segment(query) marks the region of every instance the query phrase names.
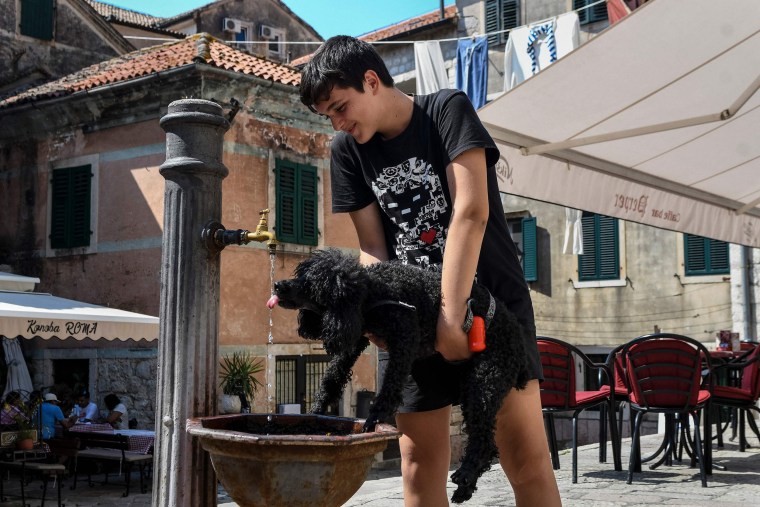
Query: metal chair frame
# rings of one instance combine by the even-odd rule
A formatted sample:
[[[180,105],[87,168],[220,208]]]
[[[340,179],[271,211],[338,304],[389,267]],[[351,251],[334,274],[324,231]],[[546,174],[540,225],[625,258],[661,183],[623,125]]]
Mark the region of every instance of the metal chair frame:
[[[577,484],[577,425],[578,415],[585,409],[601,405],[607,407],[608,420],[612,439],[613,457],[615,470],[622,470],[620,451],[620,440],[617,433],[614,405],[614,392],[610,392],[605,396],[603,391],[577,391],[575,384],[575,357],[579,358],[587,367],[600,370],[611,380],[611,370],[604,364],[592,362],[583,352],[574,346],[559,339],[541,336],[537,338],[544,375],[544,381],[541,386],[542,402],[542,410],[544,414],[544,421],[550,448],[553,467],[556,471],[560,468],[553,414],[564,412],[572,412],[573,431],[572,448],[572,482]],[[592,394],[591,401],[577,401],[577,394]],[[545,400],[550,396],[563,401],[549,405]],[[558,350],[540,350],[545,347]],[[606,440],[599,445],[606,445]]]
[[[659,450],[646,460],[651,460],[662,451],[663,457],[649,468],[653,469],[667,461],[669,465],[671,457],[676,454],[679,422],[683,441],[692,447],[692,464],[699,463],[702,486],[707,487],[706,475],[712,473],[712,463],[710,445],[703,445],[699,427],[699,415],[703,412],[705,421],[705,442],[710,442],[709,404],[712,391],[712,370],[709,352],[701,343],[689,337],[670,333],[658,333],[639,337],[626,344],[622,350],[622,357],[629,388],[629,401],[634,418],[628,478],[627,482],[631,484],[634,471],[640,471],[642,460],[640,454],[640,428],[643,414],[648,412],[665,414],[667,426],[665,438]],[[694,420],[694,437],[689,436],[688,416]]]

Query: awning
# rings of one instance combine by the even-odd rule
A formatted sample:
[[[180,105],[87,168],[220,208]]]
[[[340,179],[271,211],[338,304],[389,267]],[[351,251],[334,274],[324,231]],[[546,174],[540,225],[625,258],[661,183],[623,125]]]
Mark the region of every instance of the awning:
[[[27,338],[39,337],[44,339],[57,338],[63,339],[70,338],[81,340],[86,338],[124,341],[130,339],[152,341],[158,339],[159,329],[159,319],[152,316],[120,310],[62,298],[43,293],[17,292],[0,291],[0,335],[10,338],[22,337]]]
[[[501,191],[632,221],[760,248],[760,91],[760,3],[756,0],[730,0],[717,7],[713,0],[652,0],[568,55],[481,109],[478,114],[499,146],[502,156],[498,169]]]
[[[0,290],[15,291],[33,291],[37,283],[40,283],[40,279],[35,277],[30,277],[4,272],[0,272]]]

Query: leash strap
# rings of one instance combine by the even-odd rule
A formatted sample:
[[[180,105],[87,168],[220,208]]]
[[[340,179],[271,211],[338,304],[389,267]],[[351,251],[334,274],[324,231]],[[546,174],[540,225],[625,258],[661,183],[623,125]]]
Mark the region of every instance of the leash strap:
[[[472,327],[474,316],[471,307],[473,300],[471,297],[467,302],[467,312],[464,324],[463,324],[462,328],[465,333],[469,333],[469,332]],[[489,290],[489,307],[486,314],[484,318],[486,330],[489,327],[495,313],[495,306],[496,306],[494,297],[490,294]]]

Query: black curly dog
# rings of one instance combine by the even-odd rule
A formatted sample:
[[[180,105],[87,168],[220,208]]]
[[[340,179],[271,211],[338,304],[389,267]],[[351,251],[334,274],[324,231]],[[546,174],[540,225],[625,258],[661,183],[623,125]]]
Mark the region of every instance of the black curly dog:
[[[440,299],[440,272],[392,261],[363,266],[354,258],[332,248],[316,252],[297,266],[294,278],[276,282],[270,308],[276,303],[286,309],[299,309],[299,336],[322,341],[326,352],[332,357],[315,400],[313,413],[323,413],[330,404],[338,400],[351,376],[352,366],[370,342],[363,334],[371,333],[386,343],[389,359],[383,382],[364,426],[364,431],[372,431],[376,423],[394,414],[402,399],[402,386],[410,373],[413,359],[433,354]],[[471,498],[478,479],[489,468],[497,450],[494,440],[495,419],[504,397],[513,388],[524,388],[527,378],[526,361],[520,325],[502,303],[493,299],[486,288],[476,283],[471,292],[471,309],[475,316],[487,316],[491,301],[495,301],[495,310],[486,334],[486,350],[472,356],[466,380],[461,387],[462,412],[468,440],[460,468],[450,478],[458,487],[451,498],[454,503],[461,503]]]

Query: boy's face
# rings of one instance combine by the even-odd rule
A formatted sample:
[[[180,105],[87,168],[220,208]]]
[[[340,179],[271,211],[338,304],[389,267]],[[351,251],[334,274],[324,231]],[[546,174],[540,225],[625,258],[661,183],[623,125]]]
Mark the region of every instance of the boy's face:
[[[370,140],[377,133],[377,128],[373,120],[376,97],[372,89],[372,84],[365,80],[364,85],[364,94],[352,88],[333,87],[327,100],[319,102],[313,108],[321,115],[330,119],[335,130],[345,132],[353,136],[358,143],[363,144]]]

